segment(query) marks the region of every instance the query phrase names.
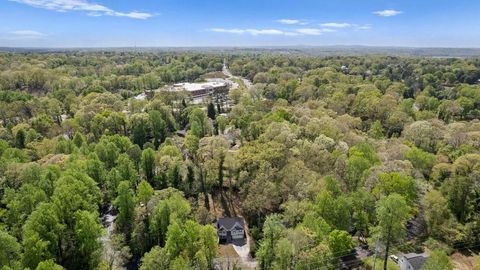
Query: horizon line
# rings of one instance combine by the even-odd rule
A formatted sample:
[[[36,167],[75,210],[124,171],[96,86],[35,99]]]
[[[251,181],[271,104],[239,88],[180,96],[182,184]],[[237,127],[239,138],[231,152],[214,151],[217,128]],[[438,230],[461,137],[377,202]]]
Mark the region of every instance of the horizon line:
[[[193,45],[185,46],[172,46],[168,45],[162,46],[138,46],[134,45],[130,46],[57,46],[0,46],[0,50],[3,49],[148,49],[177,48],[181,49],[186,48],[239,48],[243,49],[256,48],[323,48],[339,48],[343,47],[358,48],[379,48],[414,49],[480,49],[480,46],[476,47],[468,47],[440,46],[419,46],[397,45],[399,46],[391,45],[364,45],[354,44],[350,45],[342,44],[337,44],[333,45],[246,45],[242,46],[234,45],[201,45],[197,46]]]

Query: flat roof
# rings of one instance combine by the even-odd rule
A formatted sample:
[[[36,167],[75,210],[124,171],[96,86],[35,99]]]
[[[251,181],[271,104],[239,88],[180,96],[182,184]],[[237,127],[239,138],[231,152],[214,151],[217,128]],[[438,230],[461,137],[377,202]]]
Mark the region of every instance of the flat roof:
[[[205,89],[221,87],[227,86],[227,82],[223,82],[211,81],[213,82],[193,83],[182,83],[174,84],[173,86],[174,90],[178,91],[182,91],[182,90],[191,92]]]

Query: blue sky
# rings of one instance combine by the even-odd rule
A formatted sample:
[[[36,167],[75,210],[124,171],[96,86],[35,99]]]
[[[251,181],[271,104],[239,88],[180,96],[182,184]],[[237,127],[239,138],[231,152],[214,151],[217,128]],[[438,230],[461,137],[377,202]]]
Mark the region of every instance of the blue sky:
[[[0,47],[108,47],[143,46],[280,46],[309,45],[314,46],[341,45],[400,46],[423,47],[480,47],[480,1],[472,0],[202,0],[0,0]]]

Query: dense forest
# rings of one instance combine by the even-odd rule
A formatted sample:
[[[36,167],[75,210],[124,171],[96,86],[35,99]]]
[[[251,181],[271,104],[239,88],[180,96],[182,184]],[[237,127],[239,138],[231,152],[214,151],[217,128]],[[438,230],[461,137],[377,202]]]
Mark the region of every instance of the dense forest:
[[[396,57],[379,55],[320,57],[261,53],[141,52],[70,52],[0,53],[0,270],[105,269],[214,269],[220,258],[215,220],[223,216],[243,216],[248,224],[252,253],[259,269],[339,269],[353,248],[363,245],[374,251],[378,267],[392,269],[387,256],[396,252],[427,252],[431,254],[423,269],[454,269],[451,255],[459,251],[473,257],[480,248],[480,59]],[[252,87],[239,81],[240,87],[229,92],[230,107],[212,100],[195,105],[184,92],[153,91],[174,83],[200,81],[220,74],[225,61],[233,75],[253,81]],[[115,215],[114,227],[106,226],[108,215]],[[146,100],[133,98],[144,91],[151,93]],[[361,267],[370,267],[373,256],[368,255]]]

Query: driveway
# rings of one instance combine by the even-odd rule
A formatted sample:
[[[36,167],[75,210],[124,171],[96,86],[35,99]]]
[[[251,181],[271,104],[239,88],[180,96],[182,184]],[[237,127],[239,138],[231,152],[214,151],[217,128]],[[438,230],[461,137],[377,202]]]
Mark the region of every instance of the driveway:
[[[251,257],[250,252],[250,238],[247,232],[247,237],[246,241],[242,241],[242,243],[233,243],[232,245],[237,254],[238,254],[243,266],[248,269],[255,269],[257,264],[256,260]]]

